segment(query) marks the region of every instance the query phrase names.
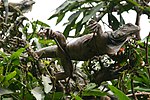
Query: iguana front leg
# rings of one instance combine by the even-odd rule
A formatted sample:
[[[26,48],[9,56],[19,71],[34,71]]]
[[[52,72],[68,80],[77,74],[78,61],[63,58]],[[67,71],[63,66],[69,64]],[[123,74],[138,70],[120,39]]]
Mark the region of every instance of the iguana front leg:
[[[88,25],[87,28],[88,30],[89,28],[90,32],[95,34],[96,32],[98,36],[99,35],[103,34],[103,32],[100,24],[96,21],[92,19],[93,20],[90,20]]]
[[[64,79],[68,77],[72,77],[73,67],[73,65],[69,55],[66,50],[66,44],[67,46],[66,41],[66,40],[63,34],[59,32],[53,32],[52,30],[48,29],[45,30],[47,31],[40,33],[42,34],[38,34],[45,37],[49,39],[54,39],[57,45],[57,47],[55,51],[56,52],[60,54],[60,57],[61,63],[64,69],[64,72],[62,72],[56,73],[56,80],[60,80]],[[45,50],[42,49],[42,51],[45,51],[42,53],[48,55],[48,52],[50,52],[52,48],[48,47],[50,48],[45,48]],[[45,57],[41,54],[42,52],[40,51],[35,52],[42,57]]]

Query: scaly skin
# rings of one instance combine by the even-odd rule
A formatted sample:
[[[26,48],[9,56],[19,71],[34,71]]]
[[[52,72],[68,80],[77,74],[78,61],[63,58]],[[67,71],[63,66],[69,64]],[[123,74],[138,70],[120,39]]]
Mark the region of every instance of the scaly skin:
[[[114,54],[118,52],[121,47],[126,41],[130,39],[131,35],[136,33],[140,28],[130,23],[126,24],[118,29],[118,30],[111,32],[103,32],[100,25],[97,22],[93,21],[91,21],[89,27],[92,31],[93,30],[94,33],[88,34],[81,37],[75,38],[70,42],[68,43],[67,44],[65,38],[62,33],[56,32],[52,32],[52,37],[47,37],[49,38],[53,38],[55,37],[58,41],[59,43],[66,52],[65,51],[65,56],[64,54],[60,48],[56,45],[43,48],[35,52],[41,57],[39,58],[61,58],[61,62],[65,72],[63,73],[56,74],[56,79],[63,79],[67,77],[72,75],[72,70],[73,64],[72,66],[71,60],[85,61],[95,56],[97,56],[107,54]],[[66,55],[70,57],[68,59],[66,56]]]

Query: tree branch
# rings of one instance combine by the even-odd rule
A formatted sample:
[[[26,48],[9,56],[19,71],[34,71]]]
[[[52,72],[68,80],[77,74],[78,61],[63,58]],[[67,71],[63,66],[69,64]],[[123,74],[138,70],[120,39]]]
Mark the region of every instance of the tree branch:
[[[113,64],[109,66],[111,67],[106,67],[102,69],[104,70],[101,70],[94,74],[95,79],[93,80],[91,80],[98,84],[100,84],[104,81],[110,81],[114,79],[117,79],[121,73],[122,72],[125,70],[126,70],[131,67],[129,66],[131,65],[127,65],[120,68],[116,70],[112,70],[111,68],[115,66]]]

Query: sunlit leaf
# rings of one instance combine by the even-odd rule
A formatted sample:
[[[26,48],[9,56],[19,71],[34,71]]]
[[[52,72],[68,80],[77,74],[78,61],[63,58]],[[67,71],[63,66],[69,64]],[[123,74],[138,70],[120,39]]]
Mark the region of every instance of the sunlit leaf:
[[[41,87],[35,87],[35,88],[31,90],[31,92],[36,99],[37,100],[44,100],[45,95],[44,94]]]
[[[14,93],[14,92],[8,89],[0,88],[0,96],[7,94],[11,94]]]
[[[54,40],[50,40],[50,39],[47,40],[43,39],[39,39],[39,43],[44,44],[45,44],[49,45],[47,44],[52,45],[56,44]]]
[[[49,77],[47,76],[42,75],[42,84],[44,85],[44,89],[45,93],[49,93],[52,88],[52,85],[49,85],[49,83],[52,83]]]
[[[6,74],[5,80],[8,81],[16,76],[17,72],[16,74],[16,71],[14,71],[12,72],[7,75]]]
[[[12,54],[10,58],[13,59],[19,58],[23,51],[24,53],[25,49],[26,48],[21,48],[19,49],[15,52]]]

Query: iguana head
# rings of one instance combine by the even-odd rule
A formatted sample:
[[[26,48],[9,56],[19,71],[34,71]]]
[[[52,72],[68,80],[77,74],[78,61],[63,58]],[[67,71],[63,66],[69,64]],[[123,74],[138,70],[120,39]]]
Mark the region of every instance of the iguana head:
[[[35,5],[35,1],[31,0],[21,0],[20,2],[16,3],[8,3],[10,4],[14,7],[20,10],[24,13],[28,13],[27,12],[32,10],[32,7],[34,3]]]
[[[129,39],[130,39],[130,38],[132,35],[137,33],[140,29],[140,27],[132,24],[131,23],[127,23],[129,24],[126,24],[122,26],[117,30],[115,31],[110,34],[109,33],[108,39],[109,37],[108,41],[110,45],[119,45],[123,43]]]

